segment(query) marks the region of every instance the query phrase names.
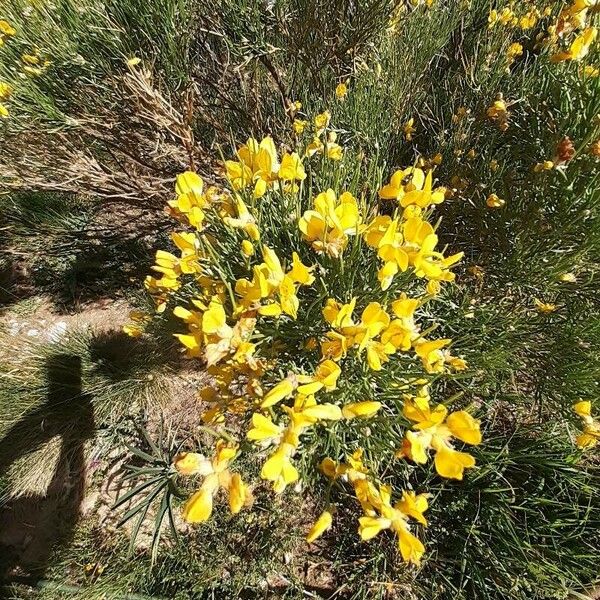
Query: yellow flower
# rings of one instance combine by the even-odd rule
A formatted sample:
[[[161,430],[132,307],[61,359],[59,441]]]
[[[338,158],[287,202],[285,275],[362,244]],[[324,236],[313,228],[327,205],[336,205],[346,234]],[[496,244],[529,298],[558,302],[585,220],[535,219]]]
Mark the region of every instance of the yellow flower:
[[[213,508],[213,498],[220,488],[225,489],[229,495],[229,503],[232,514],[236,514],[242,508],[248,496],[247,490],[238,474],[232,474],[229,470],[229,464],[236,455],[237,447],[228,445],[220,439],[216,444],[215,453],[211,461],[198,462],[201,466],[200,472],[205,476],[200,488],[186,503],[183,510],[183,518],[190,523],[204,522],[210,518]],[[186,456],[182,459],[185,465]]]
[[[551,56],[551,61],[556,63],[571,60],[578,61],[585,57],[589,52],[590,48],[597,36],[597,29],[594,27],[586,27],[583,31],[572,43],[568,51],[560,52]]]
[[[535,306],[540,313],[548,314],[549,313],[555,312],[558,308],[556,304],[543,302],[536,298],[534,298],[534,302]]]
[[[348,88],[346,83],[342,82],[336,86],[335,92],[336,96],[338,99],[343,100],[346,96],[348,92]]]
[[[0,101],[5,101],[9,99],[11,95],[13,90],[11,85],[7,83],[3,82],[0,82]]]
[[[494,101],[492,105],[487,109],[486,113],[488,117],[497,124],[498,128],[502,131],[506,131],[508,128],[508,118],[509,114],[507,108],[506,102],[500,97]]]
[[[339,257],[348,243],[348,236],[357,234],[361,219],[357,201],[349,192],[344,192],[338,199],[333,189],[329,189],[325,192],[321,192],[314,200],[314,210],[305,211],[298,224],[305,240],[311,243],[316,252],[324,252],[335,258]]]
[[[314,267],[308,267],[303,264],[297,252],[292,252],[292,268],[288,274],[292,281],[297,282],[303,285],[310,285],[314,282],[315,278],[312,274]]]
[[[141,59],[138,57],[134,57],[136,56],[129,58],[126,62],[129,67],[134,67],[141,63]]]
[[[380,402],[372,401],[364,401],[347,404],[342,408],[342,416],[347,419],[360,418],[358,417],[369,418],[376,414],[382,406]]]
[[[278,174],[279,179],[286,181],[292,181],[296,180],[301,181],[307,177],[300,156],[295,152],[291,154],[287,153],[283,155]]]
[[[306,540],[308,543],[312,543],[318,538],[327,530],[331,527],[332,523],[332,514],[329,510],[325,510],[318,518],[307,535]]]
[[[200,454],[192,452],[183,452],[176,455],[173,460],[173,465],[178,472],[182,475],[202,474],[205,475],[213,471],[210,461]]]
[[[1,103],[0,104],[0,118],[7,118],[9,115],[10,114],[7,108]]]
[[[308,123],[306,120],[298,119],[294,119],[293,125],[292,126],[295,134],[297,135],[301,135],[304,131]]]
[[[492,193],[487,197],[486,201],[486,205],[490,208],[494,209],[501,208],[505,205],[505,200],[499,198],[496,194]]]
[[[408,530],[408,516],[416,517],[421,522],[426,522],[422,514],[427,508],[427,501],[424,495],[417,495],[404,492],[402,500],[392,506],[390,501],[391,497],[391,489],[381,485],[378,491],[374,486],[365,486],[363,482],[359,482],[359,485],[355,485],[355,491],[367,514],[359,519],[359,534],[364,541],[369,540],[385,529],[391,529],[398,535],[398,548],[404,560],[418,565],[425,549],[422,543]],[[363,498],[358,496],[364,492]],[[409,509],[409,513],[403,511]]]
[[[518,57],[522,56],[523,52],[523,47],[519,42],[514,42],[508,47],[507,52],[507,56],[508,66],[510,66]]]
[[[600,441],[600,422],[593,418],[591,412],[591,401],[579,401],[573,405],[573,411],[583,420],[583,431],[576,438],[576,445],[582,449],[587,449],[596,446]]]
[[[177,176],[175,190],[177,195],[177,199],[168,202],[172,215],[188,223],[198,230],[202,230],[205,217],[203,209],[209,204],[207,199],[203,194],[204,184],[202,178],[193,172],[187,171]]]
[[[326,110],[326,111],[317,115],[314,120],[317,131],[317,136],[328,126],[330,122],[331,116],[330,112]]]
[[[561,274],[559,278],[561,282],[570,283],[575,283],[577,282],[577,278],[575,274],[570,272],[566,273]]]
[[[248,257],[254,255],[255,251],[253,244],[248,240],[243,240],[241,244],[241,250],[243,254],[244,255]]]
[[[328,359],[320,363],[315,371],[314,375],[310,376],[301,375],[297,376],[298,382],[301,384],[298,389],[299,392],[306,395],[313,394],[324,388],[328,392],[336,389],[337,385],[337,381],[341,373],[340,367],[333,361]]]
[[[426,176],[422,189],[417,189],[409,191],[400,199],[400,206],[405,207],[415,205],[421,208],[426,208],[432,204],[438,204],[444,201],[445,197],[443,189],[432,190],[432,171],[429,171]]]
[[[389,184],[385,185],[379,192],[380,198],[387,199],[393,199],[399,201],[403,198],[406,193],[415,190],[421,190],[425,184],[425,173],[419,168],[410,167],[406,169],[395,171],[390,180]]]
[[[274,405],[286,398],[292,395],[297,386],[296,381],[292,378],[289,377],[284,379],[277,384],[265,395],[261,404],[261,408],[266,408]]]
[[[247,439],[254,441],[277,440],[281,437],[283,431],[282,427],[274,424],[270,418],[258,413],[254,413],[252,416],[252,422],[253,426],[247,433]]]
[[[481,434],[478,421],[464,411],[458,411],[447,415],[447,408],[439,404],[435,409],[431,410],[427,391],[424,387],[416,397],[406,396],[403,414],[414,423],[412,431],[407,431],[402,449],[397,452],[397,457],[406,457],[418,463],[427,463],[427,450],[432,448],[435,452],[435,467],[439,475],[443,477],[461,480],[465,469],[475,466],[475,459],[467,453],[456,451],[451,444],[451,438],[456,438],[468,444],[477,445],[481,443]]]
[[[237,218],[228,216],[223,218],[223,222],[230,227],[243,229],[249,236],[251,240],[256,241],[260,240],[260,234],[255,219],[240,196],[236,194],[235,199],[235,206],[238,214]]]
[[[261,471],[261,478],[273,482],[273,488],[276,493],[280,493],[284,491],[285,487],[299,479],[299,473],[292,463],[291,458],[296,449],[294,445],[284,441],[278,448],[267,460],[264,464]]]
[[[414,118],[410,118],[403,126],[403,128],[404,136],[407,141],[411,141],[413,138],[413,134],[415,133],[416,129],[414,126]]]
[[[16,29],[9,24],[6,20],[0,20],[0,47],[4,44],[7,38],[16,35]]]
[[[534,166],[534,172],[540,172],[546,170],[550,170],[554,168],[554,162],[549,160],[545,160],[545,161],[538,163]]]

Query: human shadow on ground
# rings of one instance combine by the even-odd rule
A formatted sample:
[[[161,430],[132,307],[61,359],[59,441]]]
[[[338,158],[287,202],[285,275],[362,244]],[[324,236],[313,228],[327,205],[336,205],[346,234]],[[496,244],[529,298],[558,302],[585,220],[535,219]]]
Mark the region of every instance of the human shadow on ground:
[[[18,459],[39,450],[55,437],[60,438],[60,450],[53,475],[45,494],[12,498],[0,503],[0,598],[8,592],[11,579],[27,577],[33,583],[43,578],[51,552],[57,545],[69,544],[78,520],[85,487],[85,442],[94,436],[95,426],[91,398],[82,392],[82,376],[81,357],[70,354],[60,354],[48,358],[46,363],[47,397],[43,404],[27,412],[0,440],[0,477]]]

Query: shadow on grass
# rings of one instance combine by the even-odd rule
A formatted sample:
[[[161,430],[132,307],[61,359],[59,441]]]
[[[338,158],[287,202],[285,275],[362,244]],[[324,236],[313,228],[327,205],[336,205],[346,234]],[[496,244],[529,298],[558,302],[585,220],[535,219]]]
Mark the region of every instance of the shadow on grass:
[[[172,229],[174,222],[161,212],[111,205],[103,207],[66,195],[24,194],[12,197],[0,210],[0,309],[41,293],[50,297],[58,312],[69,313],[79,305],[121,296],[129,290],[141,290],[144,277],[150,272],[156,249],[168,244],[168,231]]]
[[[40,449],[53,438],[60,437],[60,452],[51,481],[44,495],[27,496],[11,499],[0,505],[0,597],[4,597],[2,587],[11,577],[27,575],[33,582],[43,577],[51,551],[56,545],[69,543],[78,519],[85,486],[85,465],[84,446],[86,441],[94,436],[94,417],[91,398],[82,392],[82,380],[81,357],[71,354],[60,354],[48,358],[46,363],[47,397],[43,404],[27,412],[0,440],[0,473],[5,473],[9,466],[20,458]]]

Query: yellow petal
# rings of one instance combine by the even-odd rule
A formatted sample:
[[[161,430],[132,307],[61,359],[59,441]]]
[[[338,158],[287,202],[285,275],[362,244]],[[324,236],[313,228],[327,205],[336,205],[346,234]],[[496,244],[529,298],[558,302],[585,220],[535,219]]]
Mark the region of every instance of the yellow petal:
[[[295,387],[293,382],[290,379],[286,378],[274,386],[264,397],[260,407],[264,408],[272,406],[276,404],[293,393]]]
[[[397,532],[399,537],[399,547],[401,555],[406,562],[411,562],[418,565],[425,549],[422,543],[419,539],[404,528],[399,528]]]
[[[187,522],[194,523],[204,522],[208,520],[212,514],[213,502],[213,495],[211,490],[201,488],[186,503],[183,510],[183,517]]]
[[[591,401],[579,401],[573,405],[573,409],[576,414],[582,417],[591,416]]]
[[[364,516],[359,518],[359,534],[364,541],[370,540],[383,530],[389,528],[392,522],[388,519],[377,517]]]
[[[349,419],[360,417],[368,418],[374,415],[382,406],[380,402],[374,401],[364,401],[345,405],[342,409],[342,414],[344,418]]]
[[[437,473],[441,476],[447,478],[452,479],[463,480],[464,468],[471,468],[475,466],[475,460],[470,454],[457,451],[443,444],[438,449],[435,456],[435,465]]]
[[[247,439],[255,441],[263,440],[278,437],[281,433],[281,427],[273,423],[271,419],[262,415],[259,413],[254,413],[252,416],[252,420],[253,428],[248,431],[247,435]]]
[[[479,421],[475,419],[468,413],[464,411],[456,411],[448,416],[446,420],[446,424],[450,430],[453,436],[468,444],[475,445],[480,444],[482,439]]]
[[[320,515],[312,527],[306,538],[307,543],[312,543],[319,537],[327,530],[331,527],[332,523],[332,515],[330,511],[326,510]]]
[[[338,420],[342,418],[342,412],[338,406],[328,403],[324,404],[319,404],[304,409],[302,413],[308,417],[320,420]]]
[[[246,502],[247,496],[247,489],[239,474],[235,473],[231,478],[229,488],[229,503],[231,514],[238,514]]]

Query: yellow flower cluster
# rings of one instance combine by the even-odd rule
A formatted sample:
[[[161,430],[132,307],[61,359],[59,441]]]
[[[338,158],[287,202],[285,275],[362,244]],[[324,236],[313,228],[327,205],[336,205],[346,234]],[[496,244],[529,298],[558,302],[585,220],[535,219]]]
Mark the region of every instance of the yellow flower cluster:
[[[399,457],[405,457],[416,463],[423,464],[427,462],[427,449],[435,451],[435,467],[438,474],[443,477],[452,479],[463,480],[464,469],[471,468],[475,465],[475,460],[470,454],[453,449],[451,442],[453,437],[470,445],[479,445],[482,439],[479,424],[470,414],[464,411],[458,411],[448,414],[447,408],[441,403],[431,410],[430,405],[430,398],[427,386],[423,386],[415,396],[405,395],[403,415],[414,424],[411,430],[407,431],[405,437],[402,448],[395,454]]]
[[[0,118],[5,118],[9,116],[9,111],[4,103],[9,99],[13,92],[12,86],[5,82],[0,82]],[[15,28],[5,20],[0,20],[0,47],[4,45],[6,41],[17,33]]]
[[[583,420],[583,431],[577,436],[576,441],[577,446],[583,449],[588,449],[597,445],[600,441],[600,421],[591,416],[591,401],[579,401],[573,405],[573,411]]]
[[[378,273],[378,277],[382,290],[388,290],[395,275],[400,271],[405,272],[411,265],[416,276],[425,278],[431,282],[453,281],[455,276],[449,268],[461,260],[463,254],[459,253],[446,257],[436,249],[438,238],[433,227],[426,219],[429,208],[444,201],[446,188],[432,188],[433,175],[431,170],[425,175],[421,168],[411,168],[396,171],[392,176],[389,183],[379,191],[379,196],[384,199],[396,200],[404,210],[401,214],[395,213],[393,217],[386,215],[377,216],[365,226],[364,235],[365,242],[377,251],[377,255],[384,263]]]
[[[547,16],[549,13],[548,9],[541,12],[539,8],[535,6],[518,16],[509,5],[500,10],[492,9],[488,16],[488,27],[493,28],[497,26],[516,28],[523,30],[528,30],[534,27],[542,16]]]
[[[249,187],[253,187],[254,198],[260,198],[266,193],[267,189],[279,184],[284,187],[293,186],[294,181],[302,181],[306,176],[301,160],[297,153],[285,153],[279,163],[275,145],[271,137],[266,137],[259,142],[255,138],[250,138],[245,145],[241,146],[237,152],[238,161],[229,160],[225,162],[226,175],[234,191],[239,191]]]
[[[591,15],[598,12],[600,5],[596,0],[573,0],[572,4],[565,6],[561,11],[555,23],[548,28],[547,36],[542,41],[547,46],[559,45],[558,51],[551,55],[550,60],[556,63],[567,61],[580,61],[587,56],[597,37],[597,28],[589,24]]]
[[[158,250],[153,272],[144,282],[155,303],[158,324],[183,323],[173,333],[188,358],[200,360],[209,378],[199,395],[205,404],[201,419],[229,442],[218,441],[212,460],[192,451],[175,456],[173,466],[182,475],[204,477],[200,486],[184,507],[184,518],[193,523],[209,519],[218,490],[226,491],[234,515],[250,502],[251,490],[229,467],[237,452],[254,450],[264,455],[260,475],[279,494],[303,478],[296,455],[309,451],[316,438],[352,428],[351,421],[366,419],[408,419],[404,456],[422,464],[429,450],[436,453],[435,464],[440,476],[461,479],[463,470],[474,465],[473,458],[453,448],[453,439],[474,445],[480,442],[478,423],[463,410],[446,415],[444,406],[429,410],[428,384],[435,379],[467,368],[466,361],[449,353],[450,338],[433,339],[415,323],[415,312],[440,291],[440,282],[454,280],[450,268],[461,259],[462,253],[446,256],[437,248],[438,236],[429,220],[435,206],[445,199],[445,188],[434,187],[433,169],[440,162],[432,158],[426,171],[418,167],[397,170],[377,194],[357,200],[351,183],[338,189],[313,189],[314,178],[307,178],[308,151],[284,152],[280,163],[272,137],[250,141],[237,150],[237,160],[224,162],[224,186],[206,187],[201,177],[190,171],[177,176],[174,199],[168,202],[168,211],[183,227],[172,235],[173,251]],[[391,489],[366,472],[360,454],[341,445],[342,454],[351,454],[347,464],[333,466],[333,477],[350,481],[363,508],[359,531],[365,541],[387,527],[397,533],[400,552],[406,561],[418,563],[425,547],[409,530],[409,516],[424,524],[425,496],[407,492],[393,505]],[[419,394],[394,404],[377,397],[382,389],[370,377],[388,376],[391,389],[406,389],[418,382]],[[125,331],[138,338],[152,321],[151,315],[135,312]],[[313,541],[332,524],[332,506],[319,517],[307,539]],[[359,262],[369,283],[352,287],[343,271],[357,269]],[[328,112],[314,118],[320,136],[330,124]],[[358,363],[367,388],[349,393],[356,381]],[[399,272],[406,272],[406,292],[392,279]],[[402,360],[401,373],[410,365],[412,380],[393,373]],[[323,471],[331,477],[331,458],[323,462]]]
[[[370,540],[385,529],[392,529],[398,537],[398,548],[404,560],[418,565],[425,549],[421,541],[410,532],[409,517],[426,526],[427,522],[423,514],[429,508],[426,494],[417,494],[411,491],[403,491],[401,499],[392,505],[392,488],[386,485],[375,485],[372,481],[368,470],[362,460],[363,452],[360,448],[348,457],[346,463],[337,463],[328,457],[321,462],[321,470],[330,480],[347,482],[352,486],[355,495],[362,508],[363,514],[359,519],[359,534],[364,541]],[[331,513],[327,510],[315,524],[307,539],[312,542],[331,525]]]
[[[47,58],[43,58],[38,48],[34,48],[30,52],[22,54],[20,67],[24,74],[31,77],[41,75],[48,67],[51,63]],[[5,118],[9,117],[9,110],[5,104],[11,97],[13,93],[13,88],[9,83],[0,81],[0,118]],[[17,30],[6,20],[0,18],[0,47],[2,47],[9,39],[17,34]]]

